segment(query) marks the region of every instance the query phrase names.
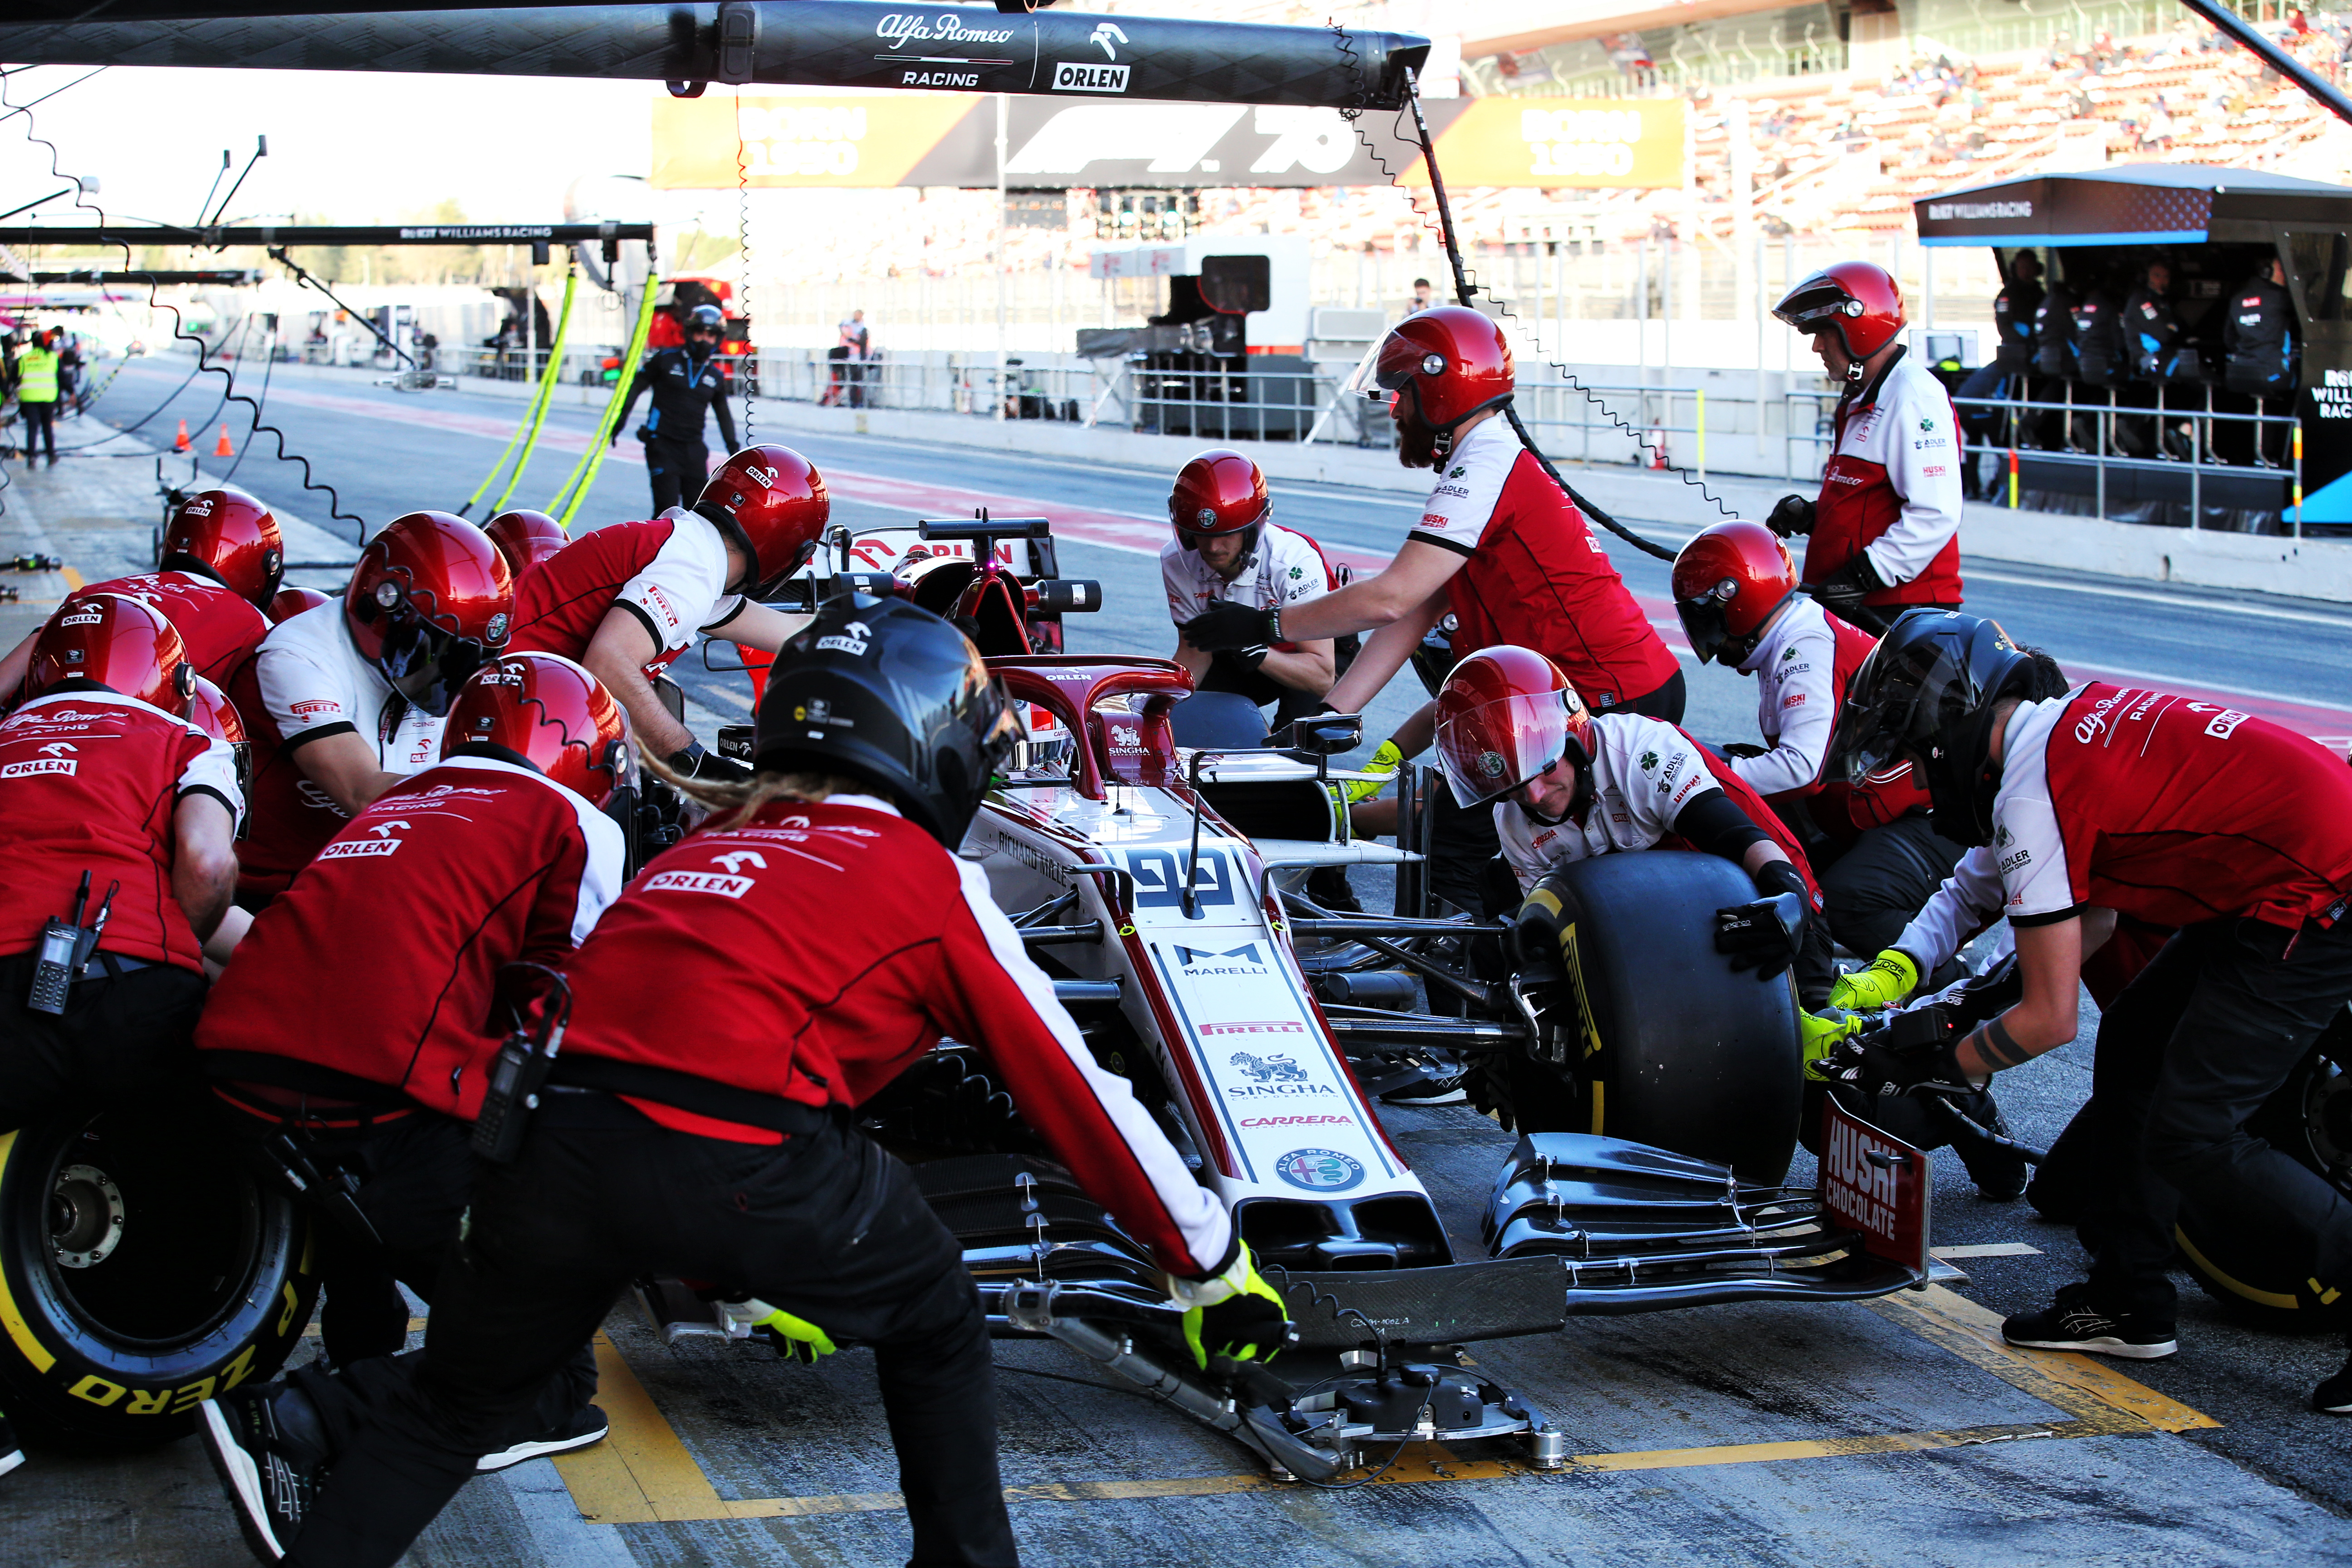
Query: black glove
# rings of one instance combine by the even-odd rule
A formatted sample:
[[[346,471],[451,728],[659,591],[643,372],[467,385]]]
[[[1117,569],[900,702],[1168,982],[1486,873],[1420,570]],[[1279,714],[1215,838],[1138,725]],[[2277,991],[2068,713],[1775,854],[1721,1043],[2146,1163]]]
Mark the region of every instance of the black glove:
[[[1930,1093],[1962,1098],[1978,1095],[1980,1087],[1969,1082],[1957,1066],[1956,1050],[1967,1034],[1939,1005],[1925,1005],[1894,1015],[1885,1026],[1842,1043],[1828,1058],[1823,1077],[1847,1084],[1867,1098]]]
[[[1820,584],[1801,585],[1830,612],[1851,623],[1870,630],[1869,623],[1880,620],[1864,606],[1866,595],[1887,587],[1864,551]]]
[[[1248,647],[1226,650],[1227,657],[1244,670],[1252,672],[1258,670],[1271,648],[1269,645],[1258,644]]]
[[[1765,756],[1770,748],[1759,744],[1748,742],[1727,742],[1718,749],[1726,758],[1739,759],[1751,759]]]
[[[1794,866],[1784,860],[1769,862],[1753,875],[1759,892],[1766,895],[1757,901],[1717,910],[1716,948],[1730,957],[1733,970],[1758,969],[1759,979],[1769,980],[1786,970],[1801,950],[1811,911],[1810,895]]]
[[[1765,522],[1767,526],[1777,536],[1810,535],[1814,527],[1816,510],[1814,501],[1798,494],[1789,494],[1777,502]]]
[[[1278,641],[1278,614],[1222,600],[1208,606],[1200,616],[1178,628],[1185,644],[1204,652],[1239,650]]]
[[[708,751],[698,742],[669,756],[667,763],[673,772],[688,778],[707,782],[737,783],[748,781],[754,771],[746,764]]]

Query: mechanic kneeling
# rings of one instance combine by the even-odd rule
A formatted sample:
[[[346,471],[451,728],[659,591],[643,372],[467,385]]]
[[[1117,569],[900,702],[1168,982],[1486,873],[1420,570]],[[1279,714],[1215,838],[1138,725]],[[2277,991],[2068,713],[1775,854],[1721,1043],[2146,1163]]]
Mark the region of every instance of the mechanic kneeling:
[[[1274,523],[1265,475],[1253,458],[1221,447],[1198,454],[1181,469],[1168,500],[1173,540],[1160,549],[1160,561],[1171,619],[1180,629],[1213,604],[1236,603],[1260,609],[1289,609],[1324,595],[1338,585],[1319,545],[1310,537]],[[1276,728],[1318,710],[1336,677],[1334,638],[1270,644],[1204,653],[1180,638],[1171,657],[1193,675],[1196,690],[1239,692],[1259,706],[1276,704],[1271,725]]]
[[[2245,1123],[2297,1067],[2321,1029],[2352,996],[2352,770],[2312,742],[2257,717],[2168,693],[2092,681],[2046,701],[2027,697],[2034,663],[1992,623],[1953,614],[1913,613],[1895,626],[1853,683],[1854,733],[1841,742],[1849,777],[1905,756],[1928,779],[1941,831],[1975,845],[1968,864],[1999,878],[2022,974],[2022,1001],[1961,1037],[1911,1055],[1878,1050],[1862,1063],[1864,1092],[1970,1093],[1991,1076],[2073,1039],[2083,958],[2105,934],[2105,910],[2179,930],[2105,1013],[2095,1061],[2100,1187],[2078,1232],[2093,1260],[2088,1282],[2062,1288],[2052,1308],[2007,1319],[2003,1334],[2012,1344],[2150,1359],[2175,1353],[2174,1215],[2182,1189],[2288,1219],[2316,1242],[2315,1290],[2352,1289],[2352,1205],[2326,1181],[2248,1131]],[[2352,1363],[2314,1390],[2315,1408],[2352,1415]]]
[[[437,764],[396,784],[362,811],[251,925],[211,996],[195,1037],[205,1072],[235,1132],[276,1169],[306,1167],[326,1295],[322,1342],[338,1375],[308,1366],[289,1375],[292,1394],[257,1389],[216,1408],[226,1418],[268,1420],[327,1453],[340,1449],[364,1405],[400,1380],[378,1362],[404,1345],[409,1310],[394,1280],[430,1303],[473,1182],[470,1132],[509,1010],[499,998],[500,971],[516,961],[560,968],[618,892],[624,877],[622,832],[603,808],[635,775],[622,710],[584,669],[550,654],[506,655],[476,673],[453,702]],[[543,1395],[529,1436],[480,1462],[485,1470],[596,1441],[605,1423],[587,1403],[595,1374],[585,1347]],[[286,1004],[288,995],[369,1000],[331,1025]]]
[[[919,1563],[1003,1563],[1017,1559],[996,1468],[992,1364],[984,1321],[956,1241],[924,1202],[908,1170],[856,1131],[851,1112],[949,1032],[987,1050],[1026,1120],[1118,1222],[1169,1270],[1197,1357],[1250,1358],[1284,1343],[1288,1324],[1216,1199],[1199,1185],[1124,1081],[1101,1070],[971,863],[952,856],[1017,731],[1010,707],[968,641],[945,621],[908,605],[845,595],[786,647],[757,714],[754,778],[740,785],[679,784],[720,815],[646,868],[569,963],[570,1027],[514,1163],[484,1166],[463,1240],[446,1261],[411,1395],[388,1403],[331,1470],[304,1523],[279,1513],[289,1563],[388,1568],[474,1470],[474,1455],[506,1442],[538,1388],[603,1321],[625,1280],[645,1274],[696,1277],[753,1300],[766,1324],[814,1356],[846,1340],[872,1345]],[[244,1426],[244,1460],[296,1518],[310,1471],[293,1469],[264,1425]],[[679,1027],[678,998],[695,998],[693,1026]]]

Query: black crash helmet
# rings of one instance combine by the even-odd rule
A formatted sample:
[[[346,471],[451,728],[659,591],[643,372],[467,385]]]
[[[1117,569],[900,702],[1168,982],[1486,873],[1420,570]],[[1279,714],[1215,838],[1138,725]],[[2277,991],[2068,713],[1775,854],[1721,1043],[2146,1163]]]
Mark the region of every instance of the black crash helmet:
[[[969,639],[940,616],[900,601],[847,593],[832,600],[777,653],[755,721],[753,765],[761,771],[831,773],[863,781],[950,850],[958,847],[992,780],[1019,734],[1013,709]]]
[[[1941,836],[1966,845],[1989,844],[1992,832],[1991,813],[2002,770],[1989,758],[1995,704],[2001,696],[2023,696],[2032,678],[2033,663],[1996,622],[1954,612],[1920,608],[1900,616],[1853,678],[1838,723],[1834,755],[1827,771],[1855,784],[1904,762],[1912,763],[1930,795],[1935,829]]]

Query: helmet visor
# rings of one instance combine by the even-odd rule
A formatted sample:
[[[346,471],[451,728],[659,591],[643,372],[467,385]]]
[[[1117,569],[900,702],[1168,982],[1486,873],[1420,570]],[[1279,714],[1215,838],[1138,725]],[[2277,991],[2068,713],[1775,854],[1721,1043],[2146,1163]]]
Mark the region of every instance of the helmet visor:
[[[1566,692],[1506,696],[1445,720],[1435,736],[1440,761],[1457,802],[1466,808],[1492,802],[1548,771],[1567,753],[1572,728]]]
[[[1776,317],[1798,331],[1808,333],[1818,332],[1838,323],[1842,318],[1862,314],[1861,303],[1832,283],[1823,280],[1801,287],[1782,300],[1773,312]]]
[[[1926,765],[1938,728],[1938,704],[1927,694],[1951,688],[1949,660],[1939,648],[1926,669],[1913,660],[1870,658],[1856,675],[1838,722],[1836,772],[1851,784],[1860,787],[1873,777],[1908,763]]]
[[[1677,616],[1694,651],[1703,662],[1717,660],[1725,651],[1729,637],[1725,612],[1727,603],[1737,595],[1738,584],[1727,577],[1697,595],[1675,600]]]

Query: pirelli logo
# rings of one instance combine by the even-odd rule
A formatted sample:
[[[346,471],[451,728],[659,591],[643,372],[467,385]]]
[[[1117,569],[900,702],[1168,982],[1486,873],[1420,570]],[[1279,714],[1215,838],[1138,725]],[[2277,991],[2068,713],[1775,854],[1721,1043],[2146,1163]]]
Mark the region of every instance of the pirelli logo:
[[[378,858],[393,854],[400,847],[402,841],[396,838],[385,838],[338,840],[326,846],[318,856],[320,860],[362,858]]]
[[[754,879],[748,877],[678,870],[656,874],[646,884],[647,891],[670,890],[713,894],[740,900],[754,887]]]
[[[75,759],[52,757],[27,760],[0,766],[0,780],[11,779],[45,774],[75,775],[79,764]]]

